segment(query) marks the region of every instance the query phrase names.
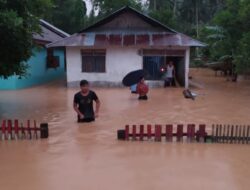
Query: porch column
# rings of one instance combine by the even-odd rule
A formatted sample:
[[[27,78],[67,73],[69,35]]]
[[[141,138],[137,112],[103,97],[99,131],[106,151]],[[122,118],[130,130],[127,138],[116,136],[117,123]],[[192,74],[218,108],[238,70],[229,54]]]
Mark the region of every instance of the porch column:
[[[185,52],[185,88],[188,88],[189,86],[189,72],[190,58],[190,47],[188,47]]]

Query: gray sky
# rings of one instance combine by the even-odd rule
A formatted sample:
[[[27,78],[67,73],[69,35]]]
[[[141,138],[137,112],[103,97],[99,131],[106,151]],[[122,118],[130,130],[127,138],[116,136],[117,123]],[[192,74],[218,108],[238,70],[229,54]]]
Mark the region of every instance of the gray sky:
[[[90,0],[82,0],[86,2],[87,8],[87,14],[89,14],[92,8],[92,6]]]

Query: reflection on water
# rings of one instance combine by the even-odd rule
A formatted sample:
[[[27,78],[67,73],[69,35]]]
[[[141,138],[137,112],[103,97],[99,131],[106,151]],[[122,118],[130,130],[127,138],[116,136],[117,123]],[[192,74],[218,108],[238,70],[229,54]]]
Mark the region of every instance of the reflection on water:
[[[138,102],[136,95],[131,95],[127,89],[95,89],[101,100],[102,104],[100,116],[95,123],[87,124],[76,124],[76,116],[72,107],[72,100],[74,93],[79,89],[67,89],[58,83],[29,89],[14,91],[0,91],[0,118],[34,119],[40,122],[48,122],[50,127],[50,139],[42,141],[0,141],[0,187],[4,190],[14,189],[27,190],[42,190],[49,189],[71,190],[128,189],[136,190],[169,189],[227,189],[248,190],[250,183],[248,177],[250,175],[249,160],[250,155],[249,146],[245,145],[203,144],[139,142],[122,142],[116,140],[116,130],[123,128],[125,124],[204,123],[211,125],[212,123],[249,124],[250,100],[250,88],[248,83],[230,83],[219,77],[214,77],[212,72],[201,70],[193,70],[194,79],[202,82],[205,88],[201,90],[197,89],[196,92],[201,95],[194,101],[182,98],[182,89],[175,88],[163,89],[152,89],[149,95],[150,99],[146,102]]]

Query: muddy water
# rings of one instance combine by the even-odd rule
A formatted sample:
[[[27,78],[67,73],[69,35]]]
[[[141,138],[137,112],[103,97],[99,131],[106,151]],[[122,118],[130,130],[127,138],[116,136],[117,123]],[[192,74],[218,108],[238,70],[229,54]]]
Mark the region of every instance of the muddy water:
[[[203,85],[205,89],[194,89],[199,95],[195,101],[184,99],[182,95],[182,89],[151,89],[149,102],[138,102],[136,96],[129,94],[128,89],[95,89],[102,102],[100,116],[94,124],[78,124],[75,120],[75,114],[72,107],[72,100],[74,93],[79,89],[67,89],[58,83],[24,90],[0,92],[0,119],[7,118],[15,118],[22,119],[33,118],[41,122],[48,122],[50,127],[50,138],[46,140],[30,141],[26,140],[12,141],[0,141],[0,190],[7,190],[94,190],[106,189],[111,190],[140,190],[165,189],[178,190],[182,189],[205,190],[249,190],[250,183],[249,179],[250,173],[250,146],[245,145],[195,144],[190,144],[143,142],[120,142],[116,140],[116,130],[124,127],[125,124],[170,123],[204,123],[208,124],[217,123],[249,124],[250,102],[250,85],[246,83],[237,84],[226,82],[224,78],[214,77],[213,73],[198,69],[192,71],[193,78]]]

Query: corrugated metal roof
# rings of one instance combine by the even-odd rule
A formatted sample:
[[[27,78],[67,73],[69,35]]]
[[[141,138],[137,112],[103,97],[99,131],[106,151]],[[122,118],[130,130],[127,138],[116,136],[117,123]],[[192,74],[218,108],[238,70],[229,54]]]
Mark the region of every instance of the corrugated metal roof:
[[[198,46],[202,47],[207,45],[183,34],[179,33],[155,20],[154,19],[143,14],[132,8],[128,7],[124,7],[93,25],[87,28],[82,31],[64,39],[50,44],[46,47],[57,47],[70,46],[93,47],[120,46],[147,46],[151,47],[158,46],[183,46],[185,47]],[[151,24],[149,25],[155,27],[159,27],[162,29],[159,31],[153,31],[141,28],[130,28],[118,27],[113,23],[115,29],[106,28],[101,31],[101,27],[115,19],[116,16],[121,16],[121,14],[125,13],[128,12],[138,17],[145,22]],[[129,20],[129,22],[133,22],[133,20]]]
[[[43,20],[40,20],[41,33],[39,34],[36,33],[32,35],[34,40],[43,41],[49,43],[57,41],[62,39],[66,37],[69,37],[70,35],[57,28],[54,26]]]
[[[142,33],[130,34],[124,33],[116,34],[118,33],[113,34],[97,33],[83,33],[81,34],[75,34],[69,37],[47,45],[47,47],[60,47],[69,46],[94,47],[117,46],[148,46],[152,47],[157,46],[155,47],[164,46],[198,46],[202,47],[206,45],[202,43],[183,34],[179,33],[174,34],[164,33]]]

